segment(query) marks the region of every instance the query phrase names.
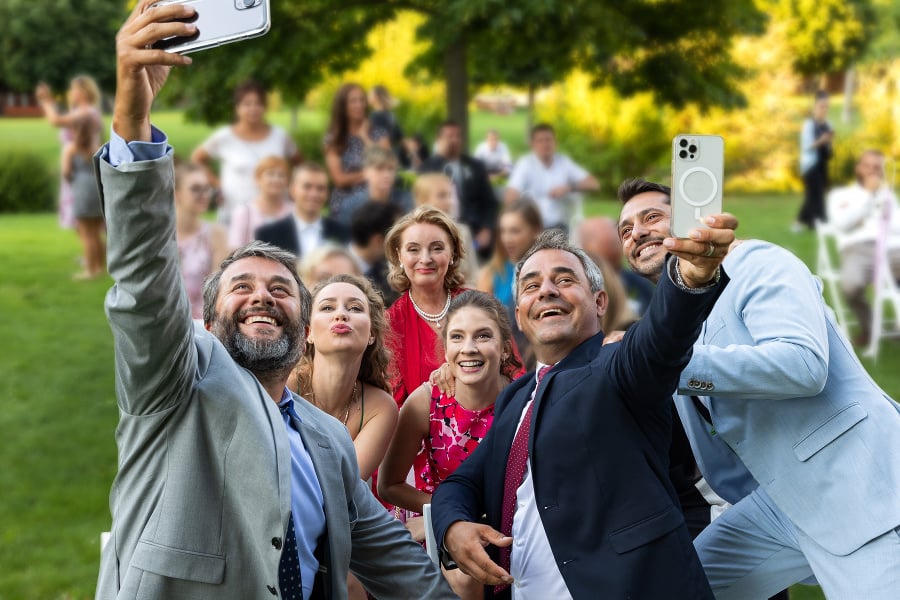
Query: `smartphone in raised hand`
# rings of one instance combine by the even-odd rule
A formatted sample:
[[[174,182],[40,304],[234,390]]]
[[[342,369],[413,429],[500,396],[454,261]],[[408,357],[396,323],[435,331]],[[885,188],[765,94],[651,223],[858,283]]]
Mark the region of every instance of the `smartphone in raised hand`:
[[[679,134],[673,140],[672,146],[671,223],[671,232],[674,237],[687,238],[689,231],[698,227],[706,227],[702,220],[705,216],[722,213],[722,197],[724,158],[724,141],[721,136],[713,135]]]
[[[179,54],[186,54],[263,35],[269,30],[271,23],[269,0],[162,0],[155,5],[185,4],[195,8],[195,15],[187,21],[197,25],[197,31],[193,36],[185,37],[176,36],[159,40],[152,47]]]

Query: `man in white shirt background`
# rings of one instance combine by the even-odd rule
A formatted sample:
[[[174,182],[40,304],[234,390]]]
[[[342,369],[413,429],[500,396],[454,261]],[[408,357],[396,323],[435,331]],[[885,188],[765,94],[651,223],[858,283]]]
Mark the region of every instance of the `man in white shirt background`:
[[[557,152],[557,142],[553,127],[545,122],[532,127],[530,139],[532,152],[521,157],[517,162],[508,181],[504,197],[505,203],[510,203],[523,196],[527,196],[536,202],[540,210],[545,228],[561,228],[568,231],[570,221],[574,214],[576,194],[580,192],[590,192],[599,190],[599,182],[594,176],[567,156]]]
[[[865,294],[868,286],[873,280],[878,236],[885,227],[888,262],[894,279],[900,279],[900,206],[896,197],[885,181],[885,155],[878,150],[870,149],[862,153],[856,166],[856,182],[848,186],[834,189],[828,196],[827,204],[829,223],[838,231],[837,242],[841,257],[841,287],[859,324],[859,332],[853,341],[859,345],[867,345],[871,334],[871,308]]]
[[[327,217],[322,217],[322,211],[328,198],[328,176],[324,168],[316,163],[306,162],[295,169],[290,188],[290,194],[294,202],[294,211],[291,215],[262,226],[256,232],[256,239],[273,244],[291,252],[300,257],[312,251],[326,242],[333,242],[339,245],[345,245],[349,240],[349,233],[346,227]]]
[[[509,175],[512,165],[512,161],[510,153],[506,144],[500,140],[499,132],[495,129],[489,129],[486,135],[486,139],[477,145],[474,153],[474,157],[482,161],[485,165],[492,181],[500,177],[505,177]]]

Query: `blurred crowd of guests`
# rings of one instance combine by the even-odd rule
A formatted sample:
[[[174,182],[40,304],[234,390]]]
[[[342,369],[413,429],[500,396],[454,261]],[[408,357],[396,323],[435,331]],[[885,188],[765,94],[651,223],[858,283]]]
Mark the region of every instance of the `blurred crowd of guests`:
[[[464,147],[461,126],[449,119],[439,125],[432,145],[420,135],[408,136],[392,109],[395,103],[383,85],[368,91],[356,83],[343,84],[335,93],[323,145],[324,165],[305,159],[286,132],[266,119],[267,90],[250,80],[234,90],[234,123],[220,128],[198,146],[176,173],[179,242],[185,279],[196,317],[200,315],[202,280],[224,253],[254,240],[269,242],[297,255],[302,276],[310,288],[334,274],[365,275],[390,308],[414,299],[425,314],[440,314],[450,298],[465,288],[477,288],[496,297],[513,323],[513,267],[544,228],[560,228],[581,239],[608,276],[614,299],[608,325],[622,328],[639,317],[650,296],[645,280],[632,276],[625,266],[613,221],[606,219],[581,220],[575,201],[581,193],[599,190],[597,178],[557,149],[556,133],[550,124],[537,124],[530,133],[531,151],[515,160],[496,129],[490,129],[471,156]],[[411,217],[417,225],[428,225],[453,257],[453,263],[436,263],[437,280],[447,276],[447,288],[421,289],[394,273],[402,264],[400,249],[407,241],[400,233]],[[437,355],[409,382],[393,382],[398,404],[441,362]],[[512,330],[523,358],[529,363],[527,343],[513,325]],[[215,223],[201,219],[212,198],[217,198]],[[416,348],[417,353],[434,345],[435,338]]]

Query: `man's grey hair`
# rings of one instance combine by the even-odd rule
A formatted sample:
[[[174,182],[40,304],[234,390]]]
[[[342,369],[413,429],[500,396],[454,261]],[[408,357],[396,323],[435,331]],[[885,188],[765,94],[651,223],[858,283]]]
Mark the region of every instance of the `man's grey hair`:
[[[514,297],[517,303],[519,292],[518,282],[520,274],[525,262],[536,253],[542,250],[559,250],[571,253],[578,258],[583,268],[593,294],[605,289],[603,276],[598,266],[587,254],[584,250],[570,243],[567,235],[563,230],[553,228],[542,232],[531,247],[516,265],[515,269],[514,290]]]
[[[208,324],[215,320],[215,310],[222,273],[231,265],[240,260],[252,257],[262,258],[276,262],[286,267],[298,285],[299,290],[300,312],[299,322],[302,336],[309,324],[312,299],[310,293],[302,281],[297,271],[296,264],[297,259],[295,255],[276,246],[261,241],[254,241],[235,250],[220,263],[218,270],[210,274],[204,282],[203,291],[203,321]]]

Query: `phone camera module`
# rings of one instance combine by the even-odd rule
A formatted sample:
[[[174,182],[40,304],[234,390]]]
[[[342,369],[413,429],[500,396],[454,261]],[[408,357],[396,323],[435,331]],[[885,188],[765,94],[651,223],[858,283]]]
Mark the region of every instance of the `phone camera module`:
[[[681,151],[680,149],[679,156],[680,158],[685,159],[687,158],[688,154],[686,150],[682,149]]]
[[[693,144],[692,144],[688,147],[688,151],[692,154],[695,154],[697,151],[697,146]]]
[[[688,141],[685,139],[681,139],[679,142],[679,146],[682,148],[684,148],[688,146]]]
[[[262,0],[234,0],[236,9],[241,10],[249,9],[259,5]]]

